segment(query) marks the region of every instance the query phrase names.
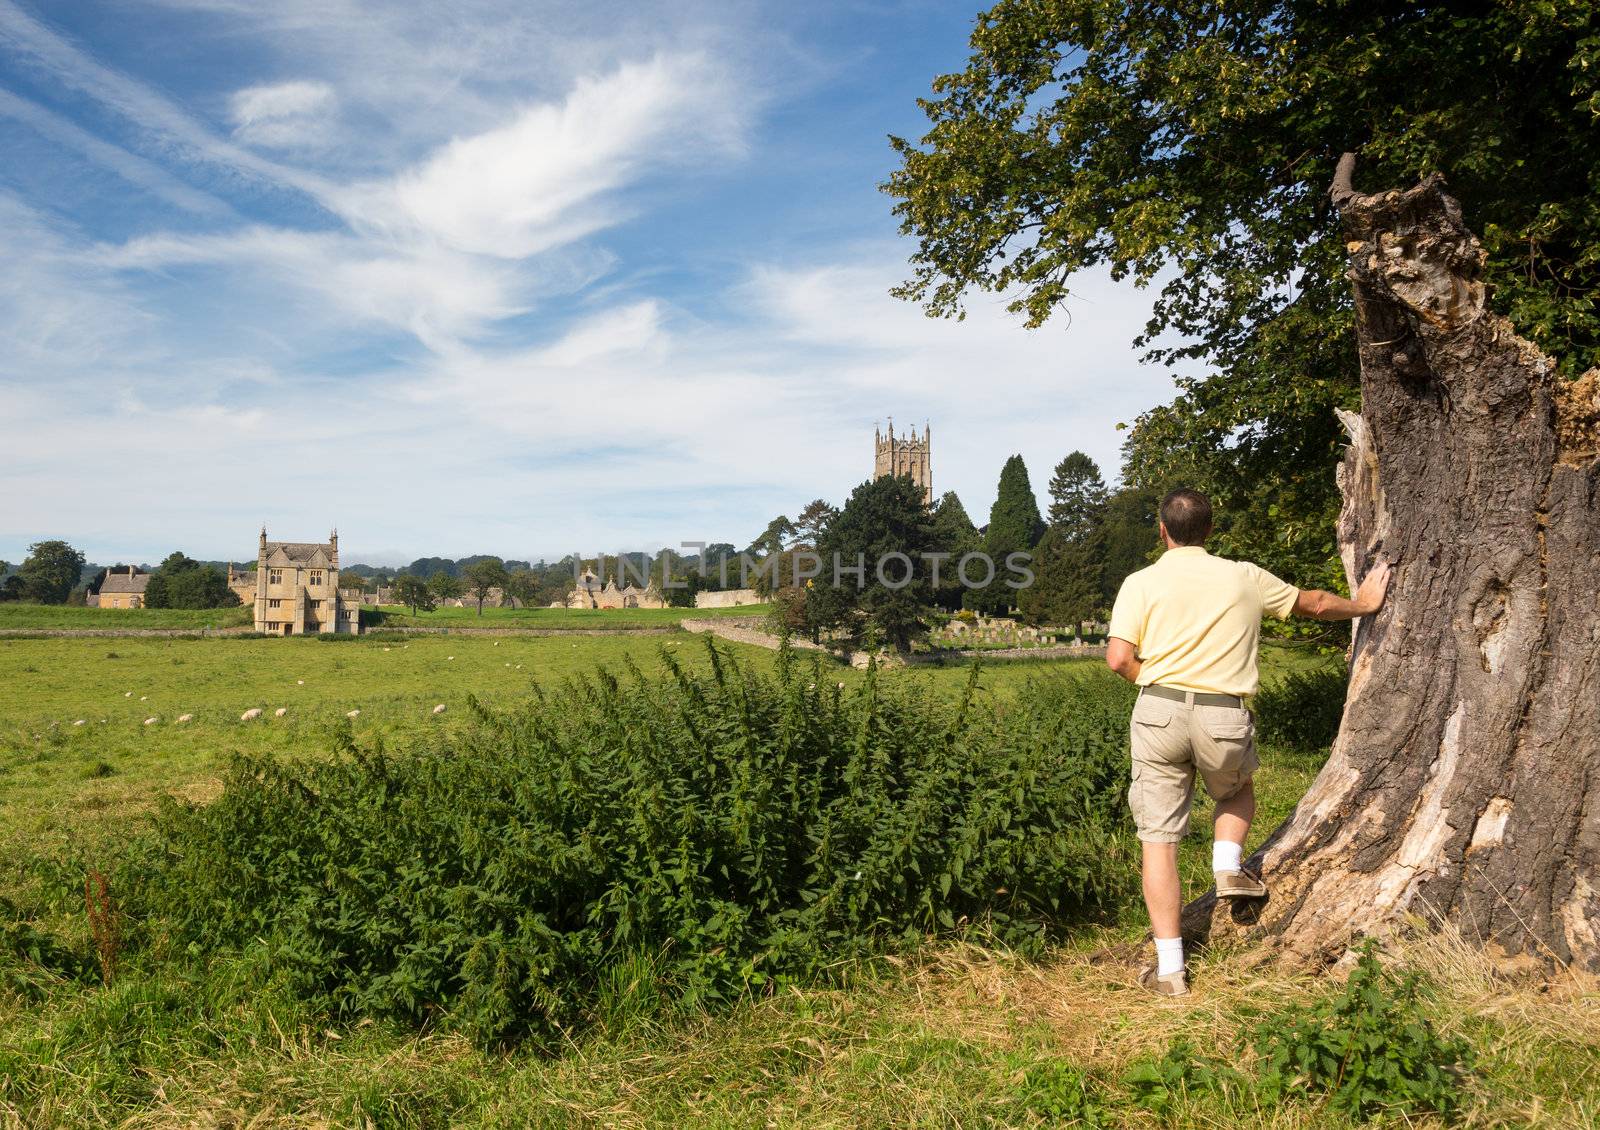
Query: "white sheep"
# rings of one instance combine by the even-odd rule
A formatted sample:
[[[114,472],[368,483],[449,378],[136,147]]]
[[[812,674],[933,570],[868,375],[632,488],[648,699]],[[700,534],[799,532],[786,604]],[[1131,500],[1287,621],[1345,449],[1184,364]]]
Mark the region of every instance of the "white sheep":
[[[446,709],[445,704],[441,703],[433,707],[432,714],[437,715],[443,713]]]
[[[260,717],[262,713],[261,708],[251,708],[240,715],[240,721],[249,721]]]
[[[80,719],[73,722],[73,726],[81,726],[86,724],[86,720]]]
[[[148,696],[141,695],[139,701],[143,702],[147,700]]]
[[[304,685],[304,681],[302,678],[301,680],[297,680],[297,685],[299,685],[303,686]]]
[[[193,715],[189,713],[182,714],[175,720],[179,724],[186,723],[192,721]]]
[[[279,718],[284,717],[287,713],[287,707],[279,707],[274,711],[274,716]]]
[[[353,719],[359,716],[361,712],[359,709],[354,709],[346,713],[346,717]]]
[[[148,726],[156,724],[159,720],[155,715],[144,720],[143,725]]]
[[[132,697],[132,690],[125,692],[125,697]]]
[[[454,660],[455,656],[451,655],[447,657],[447,660]]]

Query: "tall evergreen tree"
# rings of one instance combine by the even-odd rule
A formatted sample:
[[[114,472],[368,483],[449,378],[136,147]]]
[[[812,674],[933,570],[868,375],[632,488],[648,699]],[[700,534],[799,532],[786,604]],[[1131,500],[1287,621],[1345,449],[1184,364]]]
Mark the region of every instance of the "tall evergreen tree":
[[[966,554],[982,551],[982,538],[955,492],[949,490],[938,501],[933,510],[934,552],[949,554],[948,559],[942,562],[939,569],[938,584],[934,586],[934,599],[939,606],[950,611],[961,608],[963,600],[963,589],[958,576],[959,563]]]
[[[818,545],[828,526],[839,512],[825,500],[818,498],[807,504],[800,512],[794,524],[794,534],[798,543],[812,547]]]
[[[1016,591],[1004,585],[1007,556],[1014,552],[1030,552],[1044,532],[1044,525],[1023,459],[1019,454],[1009,457],[1000,475],[996,500],[991,510],[988,528],[984,536],[983,549],[994,563],[995,577],[987,586],[968,590],[964,603],[971,607],[994,614],[1006,612],[1015,600]]]
[[[1102,525],[1103,554],[1102,596],[1106,604],[1111,603],[1125,578],[1130,574],[1148,565],[1158,545],[1157,518],[1158,499],[1154,491],[1126,486],[1109,496]]]
[[[745,554],[754,557],[764,557],[781,553],[795,534],[796,528],[793,522],[785,515],[780,514],[772,520],[761,534],[757,536],[745,550]]]
[[[1105,557],[1103,528],[1108,492],[1099,468],[1093,459],[1081,451],[1073,451],[1056,466],[1050,484],[1049,531],[1042,542],[1034,566],[1036,576],[1033,588],[1039,590],[1031,600],[1018,600],[1026,615],[1039,621],[1042,609],[1048,605],[1049,611],[1045,618],[1057,617],[1061,623],[1072,623],[1089,618],[1101,602]]]
[[[1093,539],[1100,523],[1108,496],[1108,492],[1100,469],[1093,459],[1081,451],[1073,451],[1056,466],[1050,484],[1049,524],[1061,532],[1066,541],[1084,545]]]
[[[1058,527],[1051,527],[1037,548],[1032,565],[1035,575],[1034,583],[1019,592],[1017,602],[1024,616],[1035,624],[1047,624],[1077,630],[1081,622],[1090,619],[1101,606],[1102,597],[1100,581],[1103,569],[1092,544],[1074,542]]]

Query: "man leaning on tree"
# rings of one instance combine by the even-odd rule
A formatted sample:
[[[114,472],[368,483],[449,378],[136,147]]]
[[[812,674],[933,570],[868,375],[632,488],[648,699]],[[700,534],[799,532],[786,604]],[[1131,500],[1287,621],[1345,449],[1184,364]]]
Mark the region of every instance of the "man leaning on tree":
[[[1109,626],[1107,665],[1141,688],[1131,719],[1132,782],[1128,799],[1141,842],[1143,892],[1152,925],[1157,962],[1141,973],[1140,984],[1165,997],[1188,993],[1188,978],[1180,932],[1181,893],[1176,846],[1188,831],[1196,771],[1215,803],[1213,871],[1219,898],[1256,899],[1267,895],[1262,879],[1243,867],[1242,851],[1255,810],[1253,717],[1242,701],[1257,692],[1259,634],[1263,614],[1339,620],[1372,614],[1382,606],[1389,583],[1390,565],[1379,562],[1361,583],[1353,601],[1319,590],[1300,590],[1251,563],[1210,556],[1203,546],[1212,529],[1212,504],[1200,492],[1180,488],[1161,501],[1159,532],[1166,550],[1156,563],[1129,576],[1118,591]]]

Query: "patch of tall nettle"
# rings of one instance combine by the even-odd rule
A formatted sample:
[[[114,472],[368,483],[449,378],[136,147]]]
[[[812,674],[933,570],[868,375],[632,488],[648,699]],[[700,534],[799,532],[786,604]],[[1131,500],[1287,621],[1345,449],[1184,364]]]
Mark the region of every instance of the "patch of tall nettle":
[[[466,728],[401,753],[346,748],[332,761],[234,760],[214,804],[164,809],[139,895],[146,914],[196,954],[264,945],[284,982],[337,1017],[384,1016],[468,1031],[484,1043],[559,1037],[617,1009],[619,993],[647,1002],[711,1003],[848,965],[852,959],[934,934],[976,932],[1026,950],[1127,893],[1133,871],[1123,812],[1128,691],[1097,672],[1039,680],[1004,708],[991,706],[973,679],[958,702],[905,690],[874,672],[847,693],[830,668],[783,650],[773,675],[759,674],[713,647],[708,671],[694,674],[665,657],[667,676],[597,674],[503,714],[479,708]]]

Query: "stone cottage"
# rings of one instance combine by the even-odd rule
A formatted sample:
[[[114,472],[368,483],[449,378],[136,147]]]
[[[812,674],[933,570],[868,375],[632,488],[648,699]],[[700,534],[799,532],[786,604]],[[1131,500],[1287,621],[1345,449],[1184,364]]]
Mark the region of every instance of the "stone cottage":
[[[108,572],[101,585],[97,596],[92,594],[85,600],[100,608],[140,608],[144,606],[144,597],[151,574],[137,572],[135,566],[127,566],[125,571]]]

